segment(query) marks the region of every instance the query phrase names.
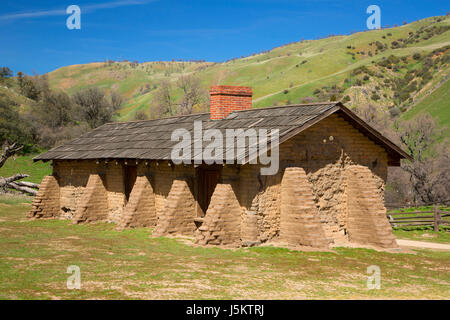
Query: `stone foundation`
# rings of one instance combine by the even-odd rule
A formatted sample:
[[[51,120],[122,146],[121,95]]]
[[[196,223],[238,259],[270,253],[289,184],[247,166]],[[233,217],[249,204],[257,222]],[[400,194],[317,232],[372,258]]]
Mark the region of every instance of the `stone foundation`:
[[[33,200],[32,204],[32,208],[28,214],[28,218],[51,218],[58,217],[60,213],[60,191],[59,185],[57,179],[53,176],[45,176],[42,181],[39,189],[38,193]]]
[[[157,218],[156,216],[155,199],[152,186],[147,176],[138,176],[134,185],[127,204],[123,212],[122,218],[119,224],[119,230],[130,227],[132,228],[139,227],[155,227]]]

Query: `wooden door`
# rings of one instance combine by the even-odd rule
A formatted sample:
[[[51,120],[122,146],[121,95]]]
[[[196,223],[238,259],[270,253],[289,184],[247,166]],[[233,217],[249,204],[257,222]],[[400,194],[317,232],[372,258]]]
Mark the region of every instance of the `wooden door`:
[[[198,216],[204,216],[210,203],[212,195],[219,180],[221,175],[221,168],[211,167],[202,167],[198,168],[197,175],[197,198],[199,207],[197,212]]]
[[[128,201],[133,187],[135,183],[137,176],[137,167],[135,166],[124,166],[124,189],[127,202]]]

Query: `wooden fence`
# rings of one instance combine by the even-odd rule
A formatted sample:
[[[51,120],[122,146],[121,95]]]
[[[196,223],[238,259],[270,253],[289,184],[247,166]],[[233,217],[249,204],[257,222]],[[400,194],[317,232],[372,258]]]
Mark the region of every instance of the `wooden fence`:
[[[432,210],[426,211],[400,212],[389,212],[387,215],[392,227],[420,226],[433,226],[434,231],[438,231],[440,225],[450,225],[450,220],[445,218],[450,217],[450,211],[440,209],[438,205],[434,205]]]

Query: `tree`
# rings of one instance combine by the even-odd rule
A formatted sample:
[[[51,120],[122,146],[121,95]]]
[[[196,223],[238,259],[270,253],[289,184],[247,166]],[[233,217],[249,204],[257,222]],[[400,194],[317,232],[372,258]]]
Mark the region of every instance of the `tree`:
[[[427,113],[412,120],[404,122],[401,127],[397,122],[396,129],[398,130],[400,141],[414,159],[414,162],[406,161],[402,162],[402,167],[410,176],[410,180],[413,191],[414,199],[414,203],[433,203],[449,199],[450,187],[450,164],[449,147],[445,140],[441,145],[437,141],[444,139],[444,133],[443,129],[439,129],[434,119]]]
[[[142,110],[140,110],[136,112],[134,116],[134,120],[140,121],[143,120],[147,120],[148,118],[147,114]]]
[[[41,93],[50,91],[47,77],[46,75],[42,76],[37,75],[32,77],[24,75],[22,72],[18,72],[18,79],[17,79],[21,94],[32,100],[37,101],[41,98]]]
[[[389,122],[389,117],[387,112],[382,109],[375,106],[371,104],[365,104],[356,109],[355,108],[356,113],[366,122],[373,127],[385,135],[393,139],[393,133],[391,128],[392,122]]]
[[[111,106],[114,112],[118,110],[122,107],[123,103],[123,99],[121,95],[117,92],[115,91],[111,91],[110,96]]]
[[[0,95],[0,145],[11,143],[15,141],[21,144],[26,144],[30,142],[30,138],[27,132],[27,126],[24,120],[20,116],[16,103],[11,100],[5,95]]]
[[[37,103],[35,108],[41,124],[47,126],[51,128],[57,128],[66,125],[72,121],[72,112],[73,106],[72,101],[68,95],[64,92],[58,92],[48,91],[42,94],[42,99]]]
[[[5,191],[9,188],[12,188],[24,193],[32,195],[37,195],[37,191],[32,188],[39,188],[39,185],[29,182],[20,182],[16,181],[19,180],[29,176],[30,175],[20,173],[6,178],[0,177],[0,188]],[[4,165],[7,160],[21,150],[22,146],[17,145],[17,142],[12,144],[5,144],[3,148],[2,153],[0,156],[0,169]]]
[[[163,80],[160,85],[158,89],[155,93],[153,100],[154,105],[158,114],[162,117],[167,116],[172,116],[176,114],[176,111],[174,107],[174,99],[172,91],[172,86],[170,82],[166,80]]]
[[[183,91],[183,95],[181,99],[178,104],[179,108],[178,110],[178,114],[186,115],[187,114],[192,114],[194,110],[194,107],[202,105],[207,99],[207,94],[206,90],[202,87],[198,78],[191,76],[181,76],[177,82],[178,87]]]
[[[96,87],[90,87],[74,94],[72,97],[73,102],[76,106],[78,116],[81,121],[86,121],[91,128],[95,128],[105,123],[110,122],[117,106],[118,97],[114,97],[114,102],[107,98],[104,91]]]
[[[202,87],[198,78],[191,76],[181,76],[176,83],[176,88],[168,80],[163,80],[155,93],[154,97],[152,102],[159,116],[164,117],[177,115],[185,115],[194,113],[197,109],[201,109],[207,104],[208,98],[207,91]],[[181,89],[182,95],[177,101],[175,98],[175,93]]]
[[[24,78],[25,76],[23,72],[19,71],[17,74],[17,81],[20,91],[23,92],[23,88],[25,84],[25,78]]]
[[[5,96],[0,95],[0,144],[2,147],[2,151],[0,155],[0,169],[6,162],[6,161],[20,151],[24,149],[24,145],[20,145],[16,142],[11,142],[15,140],[27,141],[26,127],[17,110],[15,103]],[[38,186],[32,183],[22,182],[17,181],[28,176],[29,175],[20,173],[9,177],[4,178],[0,176],[0,190],[6,192],[8,188],[12,188],[27,194],[36,195],[37,191],[31,188],[37,188]]]
[[[2,80],[12,77],[13,73],[12,70],[7,67],[0,67],[0,79]]]

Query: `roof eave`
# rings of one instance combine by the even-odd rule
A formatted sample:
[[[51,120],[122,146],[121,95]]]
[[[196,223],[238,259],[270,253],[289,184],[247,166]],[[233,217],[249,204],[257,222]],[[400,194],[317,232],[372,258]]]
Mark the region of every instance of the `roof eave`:
[[[368,135],[377,143],[381,145],[387,151],[390,156],[394,157],[394,161],[388,161],[388,166],[400,166],[400,159],[406,159],[410,161],[415,161],[412,157],[393,142],[384,136],[378,131],[367,123],[346,107],[340,102],[336,102],[335,106],[319,116],[292,130],[280,137],[279,144],[280,145],[287,140],[300,133],[308,128],[324,119],[332,114],[340,111],[356,123],[358,124],[360,130],[364,131]],[[249,163],[251,158],[252,159],[258,155],[254,153],[254,154],[247,156],[243,164]],[[267,148],[270,150],[272,146]]]
[[[330,115],[340,110],[337,102],[336,105],[325,112],[319,116],[312,119],[308,121],[302,125],[284,133],[282,136],[280,136],[278,145],[280,145],[289,139],[295,136],[310,127],[324,119]],[[257,152],[250,155],[246,156],[244,161],[242,164],[244,165],[248,163],[253,159],[258,156],[258,152]],[[271,145],[267,147],[267,151],[269,151],[272,147],[272,145]]]

